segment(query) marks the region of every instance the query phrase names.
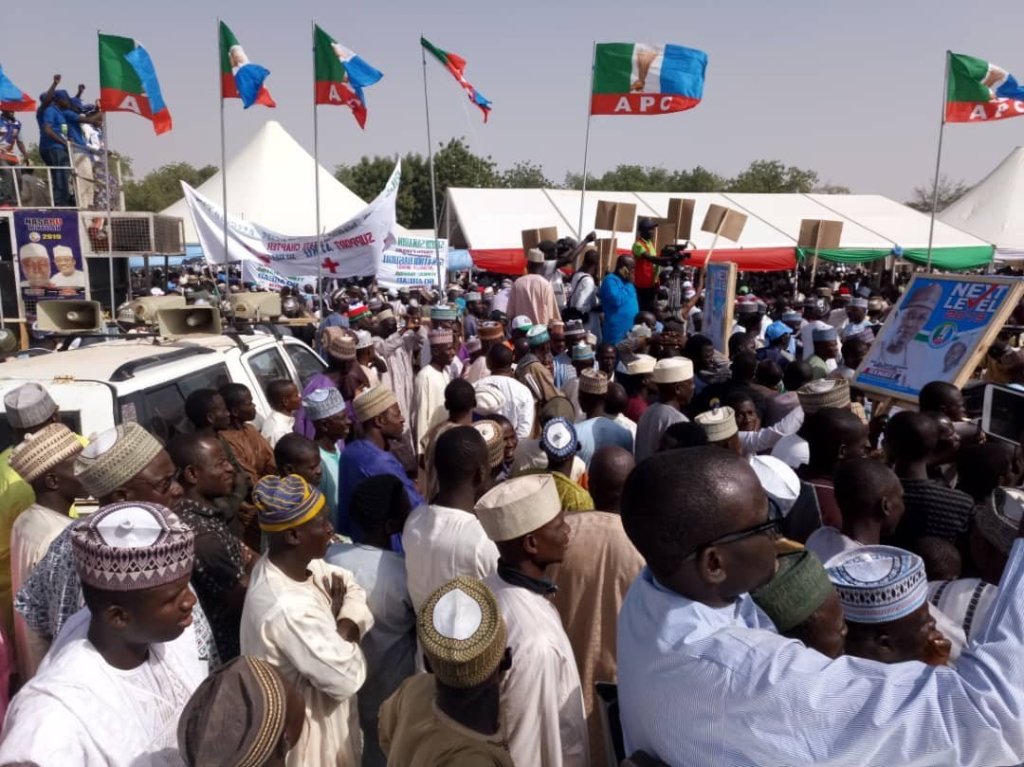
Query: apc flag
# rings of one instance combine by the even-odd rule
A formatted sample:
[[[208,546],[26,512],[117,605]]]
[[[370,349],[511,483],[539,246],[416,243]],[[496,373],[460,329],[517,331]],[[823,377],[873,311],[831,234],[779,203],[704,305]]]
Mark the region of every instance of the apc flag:
[[[706,52],[674,44],[656,45],[636,43],[606,43],[596,45],[591,110],[591,115],[659,115],[691,109],[701,102],[708,58]]]
[[[161,92],[154,65],[147,51],[135,40],[130,38],[99,34],[100,107],[104,111],[125,111],[132,112],[152,122],[155,133],[159,135],[172,129],[172,119]]]
[[[28,112],[36,109],[36,103],[29,94],[23,91],[14,84],[3,72],[2,66],[0,66],[0,109],[7,111],[17,112],[22,111]]]
[[[222,98],[240,98],[246,110],[254,104],[260,104],[272,108],[277,106],[268,90],[264,86],[264,81],[270,73],[265,67],[250,62],[243,48],[231,30],[224,22],[220,22],[220,59]]]
[[[432,54],[447,69],[466,92],[471,102],[481,109],[486,124],[491,108],[491,102],[473,87],[466,79],[464,73],[466,65],[465,59],[455,54],[437,47],[421,36],[421,44],[424,49]]]
[[[384,75],[357,55],[340,44],[318,26],[314,26],[315,104],[344,105],[349,107],[360,127],[365,128],[367,113],[364,89],[378,82]]]
[[[994,63],[962,54],[950,53],[945,118],[947,122],[980,122],[1024,115],[1024,89],[1015,77]]]

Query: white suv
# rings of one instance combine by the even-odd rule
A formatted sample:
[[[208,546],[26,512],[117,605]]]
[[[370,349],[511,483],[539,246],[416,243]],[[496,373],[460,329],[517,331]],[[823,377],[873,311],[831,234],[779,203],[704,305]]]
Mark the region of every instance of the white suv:
[[[136,421],[165,442],[182,431],[192,431],[184,411],[185,398],[196,389],[217,388],[231,381],[248,385],[260,417],[271,412],[263,389],[271,380],[292,379],[300,389],[314,375],[326,369],[323,360],[307,345],[296,338],[260,334],[252,335],[190,335],[177,340],[154,338],[126,338],[23,359],[11,358],[0,364],[0,397],[30,380],[44,385],[59,406],[62,421],[79,434],[87,436],[125,421]],[[6,420],[0,417],[0,446],[10,444]]]

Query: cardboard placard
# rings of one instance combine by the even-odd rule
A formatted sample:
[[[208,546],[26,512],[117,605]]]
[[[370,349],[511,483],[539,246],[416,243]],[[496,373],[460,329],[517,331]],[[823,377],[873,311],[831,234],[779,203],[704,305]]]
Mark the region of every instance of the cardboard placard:
[[[701,323],[701,333],[711,340],[716,350],[723,354],[728,354],[728,341],[732,331],[736,284],[737,266],[734,262],[713,262],[706,266],[705,287],[706,291]]]
[[[715,204],[710,204],[701,227],[703,231],[718,235],[733,241],[739,240],[747,219],[746,215],[728,207]]]
[[[613,237],[611,238],[598,238],[594,243],[599,256],[600,272],[601,277],[614,270],[615,262],[617,258],[617,239]]]
[[[974,275],[950,275],[916,274],[893,309],[857,371],[854,385],[863,390],[917,403],[920,390],[929,382],[942,380],[960,388],[965,384],[1018,303],[1024,290],[1024,284],[1019,279]]]
[[[676,224],[674,221],[668,218],[662,219],[651,219],[657,224],[654,241],[655,253],[660,256],[663,248],[667,245],[675,244],[678,238]]]
[[[554,242],[558,239],[557,227],[545,227],[541,228],[522,230],[522,242],[524,254],[529,250],[536,247],[541,242],[547,240]]]
[[[636,203],[630,203],[603,201],[598,201],[595,219],[595,229],[599,230],[617,232],[633,232],[636,218]]]
[[[685,198],[670,198],[669,202],[667,219],[675,225],[676,240],[690,240],[691,236],[695,203],[695,199]]]
[[[843,221],[807,219],[803,219],[801,223],[797,246],[798,248],[824,250],[839,248],[843,226]]]

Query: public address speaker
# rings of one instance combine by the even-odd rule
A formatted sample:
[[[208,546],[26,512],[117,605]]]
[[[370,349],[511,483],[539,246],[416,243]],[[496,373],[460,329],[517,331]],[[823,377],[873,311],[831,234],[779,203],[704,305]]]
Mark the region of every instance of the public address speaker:
[[[169,308],[180,308],[186,306],[186,300],[184,296],[170,295],[172,296],[146,296],[133,299],[129,304],[138,321],[149,324],[155,324],[158,312],[162,309]]]
[[[171,338],[192,335],[220,335],[222,331],[222,324],[219,310],[213,307],[188,306],[183,308],[160,309],[157,314],[159,332],[161,336]]]
[[[282,314],[282,303],[280,293],[248,293],[229,294],[229,300],[237,318],[251,320],[276,318]]]
[[[104,327],[101,305],[98,301],[74,300],[50,300],[38,302],[36,306],[37,320],[36,326],[39,331],[66,334],[103,331]]]

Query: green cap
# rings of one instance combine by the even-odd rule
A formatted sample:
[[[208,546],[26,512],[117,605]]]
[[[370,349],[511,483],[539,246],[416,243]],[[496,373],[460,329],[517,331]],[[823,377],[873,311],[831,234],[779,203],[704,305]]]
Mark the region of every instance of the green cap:
[[[834,588],[819,558],[810,550],[804,550],[778,556],[778,568],[772,580],[751,594],[755,602],[771,619],[780,633],[788,631],[806,621],[825,601]]]

